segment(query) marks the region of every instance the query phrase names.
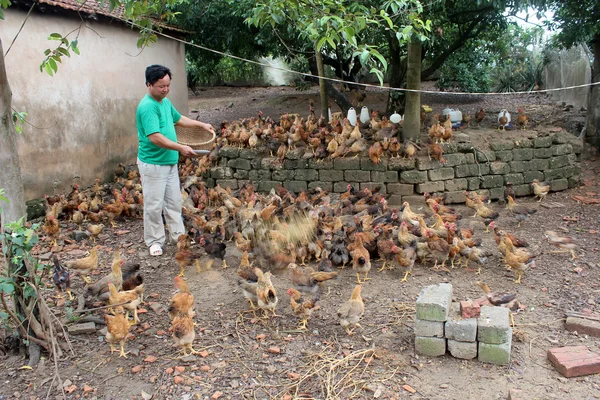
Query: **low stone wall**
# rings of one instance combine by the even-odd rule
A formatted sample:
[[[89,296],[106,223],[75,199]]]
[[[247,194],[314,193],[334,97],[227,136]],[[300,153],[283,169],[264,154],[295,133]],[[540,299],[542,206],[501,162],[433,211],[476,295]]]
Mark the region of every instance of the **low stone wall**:
[[[430,159],[426,156],[418,156],[412,159],[392,158],[382,158],[379,164],[374,164],[365,153],[357,157],[350,156],[333,160],[302,159],[306,149],[291,150],[283,161],[255,149],[241,149],[227,146],[220,149],[218,166],[211,169],[207,176],[207,185],[211,187],[217,184],[235,189],[248,182],[254,183],[258,191],[267,192],[278,185],[295,192],[320,187],[325,190],[340,193],[346,191],[348,182],[358,189],[380,187],[381,192],[389,194],[389,205],[401,204],[404,197],[432,193],[446,192],[448,203],[464,203],[463,190],[484,192],[494,199],[502,198],[506,183],[512,183],[517,196],[532,195],[531,182],[535,179],[550,182],[552,191],[560,191],[579,185],[580,171],[578,157],[582,150],[582,141],[563,133],[543,137],[495,140],[487,145],[474,145],[469,142],[455,141],[443,144],[445,164]]]

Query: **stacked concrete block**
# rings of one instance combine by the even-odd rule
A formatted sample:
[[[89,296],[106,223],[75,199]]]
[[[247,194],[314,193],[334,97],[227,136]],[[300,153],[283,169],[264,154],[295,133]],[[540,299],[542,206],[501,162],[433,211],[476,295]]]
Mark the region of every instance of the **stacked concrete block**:
[[[445,332],[448,349],[451,355],[456,358],[467,359],[472,359],[477,357],[478,346],[477,343],[477,332],[478,326],[476,318],[462,318],[459,308],[458,303],[452,305],[452,310],[445,324]]]
[[[415,332],[415,348],[418,353],[430,356],[440,356],[446,354],[446,340],[444,337],[444,325],[448,317],[452,299],[452,284],[443,283],[426,287],[419,294],[416,305]]]
[[[512,332],[509,321],[509,312],[508,308],[489,306],[481,307],[481,313],[478,322],[478,332],[477,337],[479,344],[478,360],[482,362],[504,365],[509,363],[510,359],[512,336]]]

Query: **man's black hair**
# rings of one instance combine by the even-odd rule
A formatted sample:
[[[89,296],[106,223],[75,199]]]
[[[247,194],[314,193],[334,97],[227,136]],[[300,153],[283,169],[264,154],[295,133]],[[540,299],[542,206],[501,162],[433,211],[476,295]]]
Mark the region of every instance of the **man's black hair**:
[[[155,64],[147,67],[145,73],[146,81],[146,85],[152,85],[167,75],[172,79],[172,75],[170,69],[164,66]]]

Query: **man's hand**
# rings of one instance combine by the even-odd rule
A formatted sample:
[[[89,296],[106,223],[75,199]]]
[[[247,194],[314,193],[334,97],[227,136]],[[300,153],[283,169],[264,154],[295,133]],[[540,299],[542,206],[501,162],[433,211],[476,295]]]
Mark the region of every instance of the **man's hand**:
[[[211,125],[207,123],[202,123],[202,128],[212,133],[216,132],[215,131],[214,127]]]
[[[196,157],[197,155],[193,149],[189,146],[185,145],[181,145],[180,149],[178,150],[180,154],[186,157]]]

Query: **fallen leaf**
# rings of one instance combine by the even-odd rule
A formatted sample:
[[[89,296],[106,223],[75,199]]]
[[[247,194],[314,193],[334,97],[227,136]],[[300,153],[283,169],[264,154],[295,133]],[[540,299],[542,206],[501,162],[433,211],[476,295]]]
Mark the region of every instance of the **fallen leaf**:
[[[571,197],[573,198],[572,199],[579,202],[586,204],[600,204],[600,198],[594,198],[576,195]]]
[[[416,390],[410,386],[406,384],[402,386],[403,389],[411,393],[416,393]]]
[[[219,391],[218,391],[214,393],[211,397],[212,400],[216,400],[223,396],[223,393]]]
[[[205,350],[202,351],[198,353],[202,358],[206,358],[209,354],[209,352]]]
[[[144,314],[148,312],[146,309],[142,308],[138,308],[137,313],[140,314]]]
[[[183,373],[185,371],[185,367],[183,366],[176,366],[175,369],[175,371],[180,372],[178,373]]]
[[[132,374],[133,373],[139,373],[142,369],[143,367],[140,365],[138,365],[134,367],[131,369]]]
[[[129,230],[120,230],[115,233],[115,234],[119,236],[122,235],[132,232]]]
[[[68,394],[70,394],[74,392],[77,388],[77,386],[73,384],[74,385],[69,386],[66,388],[64,388],[64,391]]]
[[[157,361],[158,360],[157,357],[150,355],[148,356],[144,359],[144,362],[152,363]]]
[[[281,353],[281,349],[279,347],[273,346],[275,347],[270,347],[268,350],[269,353],[275,354],[279,354]]]
[[[86,394],[94,391],[94,388],[86,384],[84,384],[83,389],[84,393]]]
[[[31,366],[25,365],[18,368],[20,370],[33,370],[33,368]]]
[[[287,372],[286,375],[291,379],[295,380],[300,379],[301,375],[297,373],[291,372]]]
[[[184,382],[184,378],[180,376],[175,376],[174,379],[174,383],[177,384],[182,384]]]
[[[165,372],[169,375],[173,374],[174,370],[172,367],[170,367],[166,369]]]
[[[200,367],[200,370],[204,372],[208,372],[210,371],[210,367],[208,365],[204,365]]]

